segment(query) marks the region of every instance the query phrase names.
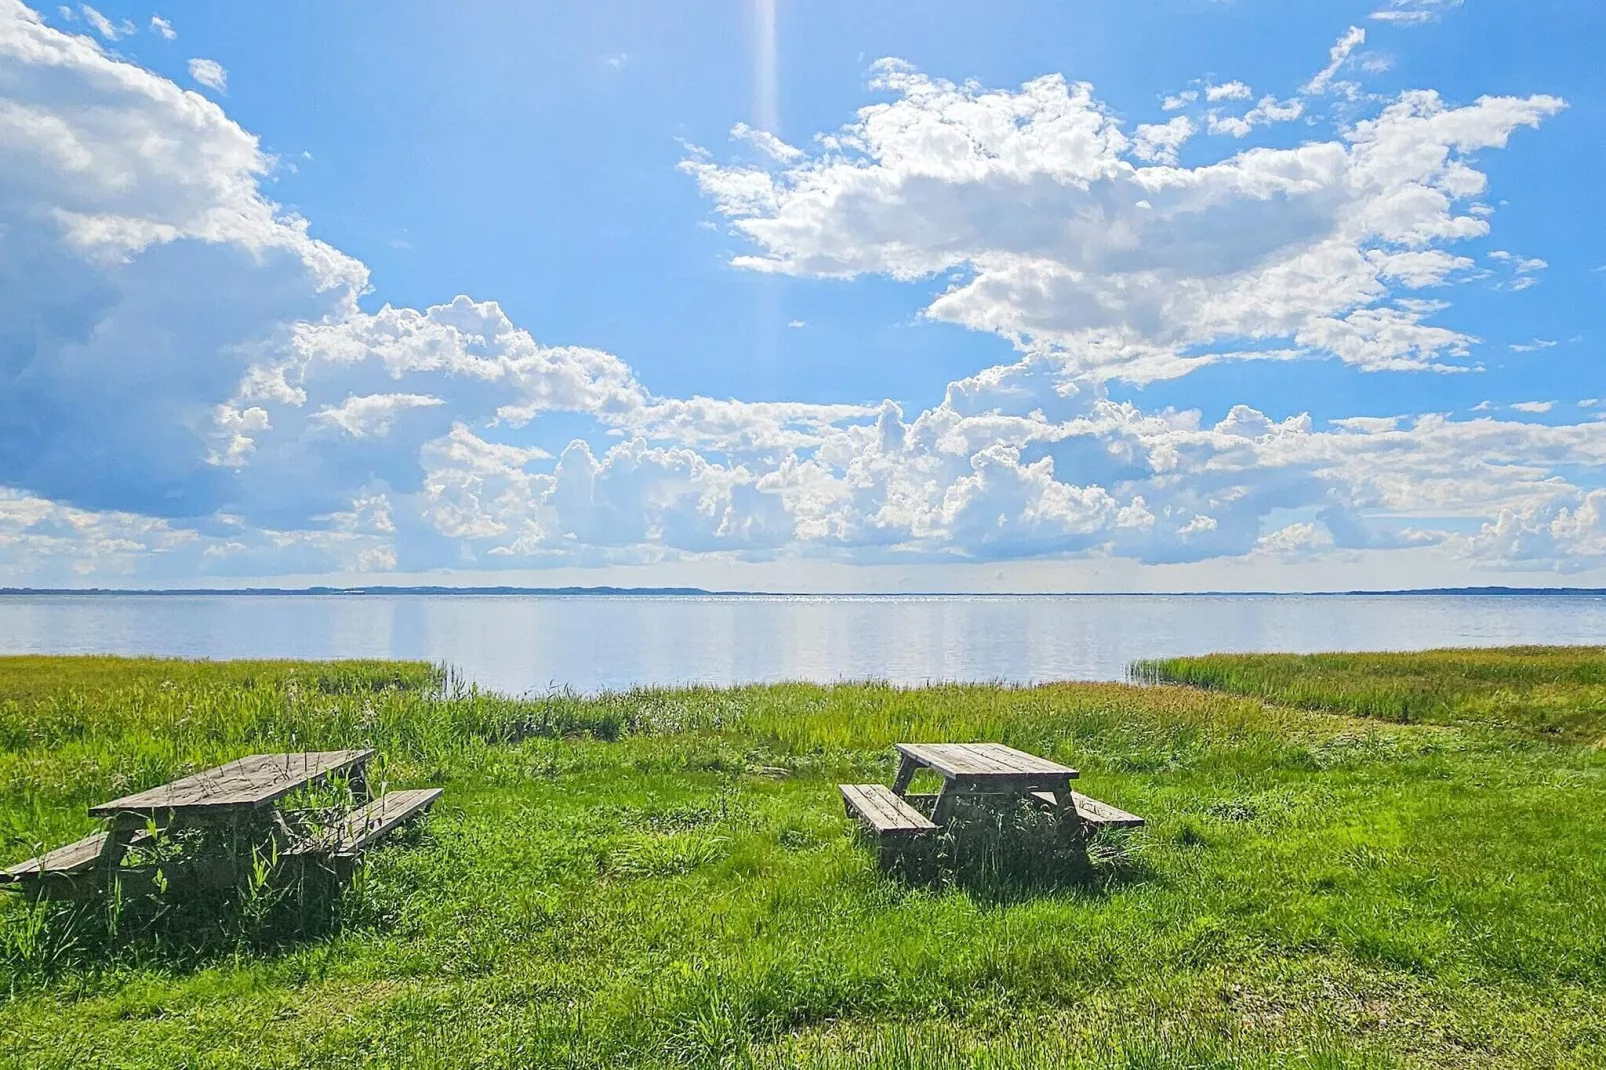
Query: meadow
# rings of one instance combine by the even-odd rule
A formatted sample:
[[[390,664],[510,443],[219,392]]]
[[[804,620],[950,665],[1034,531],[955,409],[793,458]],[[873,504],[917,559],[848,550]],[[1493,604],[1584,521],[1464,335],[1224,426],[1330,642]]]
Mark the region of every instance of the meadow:
[[[376,746],[375,780],[393,786],[443,785],[447,793],[424,824],[372,855],[330,925],[312,933],[242,915],[111,923],[103,914],[0,898],[0,1066],[764,1067],[1588,1067],[1606,1064],[1606,803],[1606,655],[1593,649],[1320,658],[1218,658],[1159,663],[1143,671],[1196,685],[895,688],[870,684],[672,690],[514,698],[478,692],[428,664],[0,659],[0,864],[92,832],[86,805],[255,751]],[[1082,791],[1148,818],[1146,829],[1096,844],[1092,877],[1049,887],[904,884],[884,877],[842,813],[836,782],[890,779],[896,740],[997,740],[1079,767]]]

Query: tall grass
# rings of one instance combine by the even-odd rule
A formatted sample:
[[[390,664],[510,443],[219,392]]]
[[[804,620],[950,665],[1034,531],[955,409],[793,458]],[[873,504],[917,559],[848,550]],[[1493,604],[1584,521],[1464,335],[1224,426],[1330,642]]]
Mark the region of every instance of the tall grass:
[[[1417,653],[1284,655],[1280,654],[1215,655],[1135,662],[1132,675],[1141,680],[1172,682],[1263,698],[1274,702],[1405,723],[1480,724],[1522,731],[1545,737],[1584,742],[1606,739],[1606,647],[1448,649]]]
[[[1265,704],[1258,698],[1172,687],[898,688],[864,685],[665,690],[513,700],[460,687],[421,665],[378,687],[317,688],[300,669],[136,665],[125,680],[98,662],[81,682],[65,659],[26,671],[55,685],[9,683],[10,742],[0,745],[0,863],[84,833],[84,804],[251,751],[377,745],[391,785],[440,784],[447,793],[423,825],[375,853],[340,905],[339,925],[278,941],[172,949],[137,939],[102,948],[9,896],[0,905],[0,1063],[33,1066],[758,1067],[1599,1066],[1606,1055],[1606,752],[1455,725],[1406,725]],[[843,815],[836,781],[891,778],[893,741],[1000,739],[1080,768],[1080,790],[1149,818],[1110,879],[984,894],[955,881],[919,887],[885,879]]]

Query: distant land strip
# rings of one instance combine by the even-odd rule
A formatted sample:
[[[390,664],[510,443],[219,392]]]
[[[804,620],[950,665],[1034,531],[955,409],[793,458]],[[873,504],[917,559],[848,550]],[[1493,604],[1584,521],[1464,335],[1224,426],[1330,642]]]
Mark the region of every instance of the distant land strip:
[[[933,591],[885,592],[805,592],[710,590],[693,587],[635,587],[589,586],[548,587],[419,585],[409,586],[190,588],[52,588],[0,587],[1,596],[329,596],[439,596],[443,595],[689,597],[959,598],[1026,598],[1101,597],[1118,598],[1251,596],[1258,597],[1450,596],[1606,596],[1606,588],[1492,586],[1380,590],[1313,591],[1081,592],[955,592]]]

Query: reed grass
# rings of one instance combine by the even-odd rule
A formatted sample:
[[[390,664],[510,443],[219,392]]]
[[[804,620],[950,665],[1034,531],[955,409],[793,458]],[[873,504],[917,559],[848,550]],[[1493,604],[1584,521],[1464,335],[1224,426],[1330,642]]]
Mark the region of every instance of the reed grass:
[[[1520,647],[1496,649],[1448,649],[1414,653],[1310,654],[1224,654],[1137,662],[1132,675],[1142,680],[1171,682],[1258,697],[1281,704],[1341,712],[1402,723],[1477,724],[1579,742],[1606,741],[1606,647]]]
[[[430,665],[217,664],[0,658],[0,862],[85,833],[84,805],[254,751],[373,745],[384,755],[375,777],[395,786],[442,785],[447,793],[423,825],[373,854],[325,930],[197,935],[154,929],[109,938],[92,923],[0,901],[0,1066],[409,1067],[1185,1067],[1600,1066],[1606,1054],[1606,754],[1565,734],[1512,732],[1447,713],[1444,724],[1396,723],[1175,686],[946,687],[908,690],[872,684],[641,691],[588,697],[560,693],[517,700],[476,691]],[[888,881],[843,816],[835,782],[890,778],[895,740],[998,739],[1078,766],[1083,791],[1149,818],[1149,826],[1098,860],[1092,880],[1037,890]],[[1594,685],[1582,675],[1569,687],[1586,707]]]

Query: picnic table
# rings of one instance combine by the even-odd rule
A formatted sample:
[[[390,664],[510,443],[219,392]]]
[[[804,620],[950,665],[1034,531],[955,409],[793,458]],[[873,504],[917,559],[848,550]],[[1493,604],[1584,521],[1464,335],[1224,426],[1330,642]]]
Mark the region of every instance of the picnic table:
[[[84,886],[78,879],[98,872],[103,888],[120,867],[130,849],[156,835],[199,829],[272,843],[274,850],[289,856],[317,856],[339,864],[350,860],[402,823],[433,805],[441,789],[400,790],[373,799],[367,781],[367,764],[375,752],[371,749],[251,755],[171,782],[90,807],[88,815],[104,819],[104,830],[0,872],[0,883],[20,886],[36,895],[50,885]],[[298,790],[327,784],[343,776],[357,806],[309,836],[297,832],[277,804]],[[226,858],[214,866],[226,879],[250,859]]]
[[[1065,835],[1081,838],[1096,829],[1141,827],[1144,819],[1071,790],[1071,782],[1079,778],[1078,770],[999,743],[898,743],[899,766],[893,785],[838,785],[848,814],[859,819],[879,840],[885,857],[911,840],[947,826],[960,799],[1000,809],[1024,800],[1054,812]],[[925,767],[942,777],[942,789],[934,795],[911,796],[908,790],[917,772]]]

